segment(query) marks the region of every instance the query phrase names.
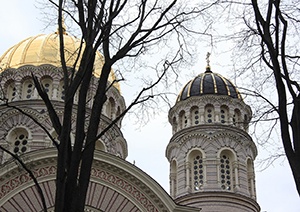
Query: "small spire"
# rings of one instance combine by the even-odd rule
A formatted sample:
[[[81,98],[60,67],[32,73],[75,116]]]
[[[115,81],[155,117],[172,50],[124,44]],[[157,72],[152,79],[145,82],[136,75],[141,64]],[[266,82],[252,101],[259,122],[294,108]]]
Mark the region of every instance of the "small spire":
[[[66,32],[66,28],[64,16],[62,16],[62,30],[64,35],[65,35],[69,34]],[[57,28],[56,34],[59,34],[59,25]]]
[[[206,69],[206,73],[211,73],[212,72],[210,68],[210,58],[209,60],[211,53],[209,52],[207,52],[206,59],[207,64]]]

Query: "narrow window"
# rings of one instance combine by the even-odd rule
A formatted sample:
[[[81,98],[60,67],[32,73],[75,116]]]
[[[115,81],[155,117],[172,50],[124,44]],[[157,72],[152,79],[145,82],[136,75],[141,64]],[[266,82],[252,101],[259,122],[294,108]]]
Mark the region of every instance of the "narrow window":
[[[12,81],[7,87],[7,97],[8,101],[12,101],[15,100],[15,99],[17,95],[17,91],[15,85],[14,81],[13,83]]]
[[[34,93],[34,85],[32,80],[28,80],[24,81],[22,89],[22,98],[25,99],[31,99],[33,97]]]
[[[187,127],[187,123],[188,121],[184,111],[181,111],[179,116],[180,128],[182,129],[186,127]]]
[[[206,106],[205,109],[205,119],[207,123],[213,123],[214,119],[214,110],[212,106]]]
[[[237,109],[235,109],[233,117],[233,125],[235,126],[239,126],[240,124],[241,114],[239,110]]]
[[[42,84],[46,93],[47,93],[50,99],[52,96],[52,80],[49,78],[44,79],[42,80]]]
[[[228,108],[224,106],[222,106],[220,112],[220,122],[223,124],[228,123]]]
[[[204,178],[203,161],[202,156],[199,154],[198,154],[193,157],[192,180],[193,178],[193,189],[194,191],[198,191],[201,190],[202,187],[204,182]]]
[[[225,190],[231,190],[232,188],[232,168],[231,161],[229,155],[225,154],[221,154],[220,165],[220,172],[221,184],[221,188]]]
[[[200,119],[199,112],[198,108],[193,108],[191,112],[192,118],[192,124],[194,125],[198,125],[200,123]]]

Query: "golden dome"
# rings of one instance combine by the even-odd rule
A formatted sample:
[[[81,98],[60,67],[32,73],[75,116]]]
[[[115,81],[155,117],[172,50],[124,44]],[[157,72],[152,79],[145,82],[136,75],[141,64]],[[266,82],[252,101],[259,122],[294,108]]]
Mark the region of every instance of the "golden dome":
[[[0,72],[8,68],[17,68],[24,65],[31,65],[38,66],[44,64],[50,64],[59,67],[61,66],[60,58],[59,45],[59,36],[56,32],[51,34],[43,34],[31,37],[28,38],[20,42],[9,49],[0,57]],[[80,44],[80,40],[74,37],[64,33],[64,37],[65,53],[66,63],[68,67],[72,67],[78,55]],[[97,50],[94,66],[95,71],[94,74],[97,78],[100,76],[104,60],[103,56]],[[116,79],[115,75],[112,70],[110,74],[109,81],[112,82]],[[115,86],[119,91],[119,84],[115,82]]]

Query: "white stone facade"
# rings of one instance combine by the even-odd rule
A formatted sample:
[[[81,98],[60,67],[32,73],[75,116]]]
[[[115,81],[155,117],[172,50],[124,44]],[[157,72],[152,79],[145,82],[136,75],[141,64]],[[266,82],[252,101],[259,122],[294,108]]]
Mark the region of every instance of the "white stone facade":
[[[256,146],[247,132],[252,113],[250,107],[244,103],[242,99],[230,97],[226,95],[210,94],[205,95],[195,96],[190,97],[185,100],[176,102],[175,106],[169,111],[169,121],[173,127],[173,135],[166,149],[166,156],[170,163],[170,194],[178,203],[191,206],[202,208],[202,211],[248,211],[255,212],[259,211],[259,207],[256,201],[255,176],[253,162],[257,154]]]

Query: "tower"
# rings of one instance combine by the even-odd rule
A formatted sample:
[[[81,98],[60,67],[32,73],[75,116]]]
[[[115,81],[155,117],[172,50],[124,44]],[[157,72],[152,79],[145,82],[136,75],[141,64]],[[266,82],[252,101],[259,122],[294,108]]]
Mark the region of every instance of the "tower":
[[[177,203],[200,208],[206,212],[212,211],[249,212],[258,212],[260,209],[256,201],[255,179],[253,162],[257,154],[257,150],[255,145],[248,133],[248,127],[252,114],[251,109],[243,100],[241,95],[238,90],[230,81],[219,74],[213,73],[208,65],[205,72],[197,76],[186,84],[179,94],[176,102],[169,112],[169,121],[172,126],[173,135],[166,149],[166,156],[170,164],[170,193]]]

